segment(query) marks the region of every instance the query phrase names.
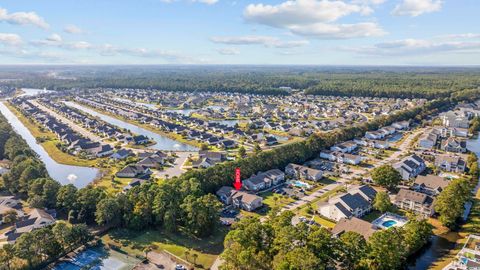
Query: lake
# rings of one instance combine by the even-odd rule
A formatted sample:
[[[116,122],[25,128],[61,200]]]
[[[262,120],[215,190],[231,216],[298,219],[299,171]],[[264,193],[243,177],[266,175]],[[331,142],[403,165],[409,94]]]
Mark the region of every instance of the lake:
[[[187,144],[182,143],[159,134],[143,128],[104,114],[98,112],[85,106],[80,105],[80,104],[68,101],[64,103],[67,105],[78,109],[84,112],[99,118],[104,121],[110,124],[123,128],[127,129],[136,134],[146,136],[154,140],[156,143],[155,145],[149,146],[149,148],[158,150],[179,151],[198,151],[198,148]]]
[[[43,161],[50,177],[63,185],[72,183],[78,188],[84,187],[94,180],[99,173],[98,169],[94,168],[75,166],[60,164],[53,160],[41,145],[36,142],[36,139],[17,117],[0,101],[0,112],[2,113],[13,128],[27,143],[34,152],[38,154],[39,158]]]

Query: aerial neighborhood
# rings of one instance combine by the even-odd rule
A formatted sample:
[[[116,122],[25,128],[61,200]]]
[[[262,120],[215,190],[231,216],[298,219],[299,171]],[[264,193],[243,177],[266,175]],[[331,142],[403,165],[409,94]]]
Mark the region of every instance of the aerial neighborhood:
[[[420,249],[439,231],[460,226],[468,220],[475,206],[471,196],[478,173],[474,145],[480,125],[480,102],[474,100],[436,105],[435,110],[430,109],[431,102],[424,98],[408,98],[314,95],[285,88],[289,95],[264,95],[218,91],[180,92],[106,87],[43,92],[24,96],[21,92],[2,102],[2,112],[22,131],[15,142],[5,143],[1,173],[6,184],[0,194],[0,245],[20,248],[30,235],[55,233],[66,228],[76,235],[71,239],[72,254],[62,254],[48,262],[53,268],[76,263],[75,258],[84,252],[97,254],[99,245],[109,250],[113,257],[118,252],[138,267],[142,262],[155,270],[149,256],[158,256],[164,264],[172,264],[179,269],[207,269],[219,263],[234,264],[230,236],[241,228],[260,230],[265,226],[274,231],[279,223],[291,230],[320,233],[330,242],[340,243],[352,235],[371,246],[382,234],[395,244],[394,232],[419,231],[423,239],[397,248],[411,252],[401,256],[418,256],[410,247],[414,244]],[[201,245],[184,243],[189,236],[198,239],[215,239],[215,256],[205,245],[211,240],[197,240]],[[169,245],[171,236],[182,235],[181,241]],[[449,260],[450,265],[462,267],[463,260]],[[329,263],[343,265],[339,258]],[[28,177],[35,177],[29,185],[25,182]],[[468,241],[476,239],[472,233]],[[161,228],[154,233],[150,228]],[[467,245],[462,252],[469,252]]]

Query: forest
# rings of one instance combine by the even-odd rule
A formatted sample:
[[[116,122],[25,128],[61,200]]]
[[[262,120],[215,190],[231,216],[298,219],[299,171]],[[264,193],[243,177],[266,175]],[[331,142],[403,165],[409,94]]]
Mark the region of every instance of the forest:
[[[230,92],[276,95],[287,95],[291,92],[284,87],[304,91],[308,94],[323,95],[368,96],[404,98],[426,98],[431,99],[443,97],[448,97],[453,93],[468,89],[477,89],[480,85],[480,69],[476,68],[382,67],[327,67],[305,66],[227,66],[147,66],[142,66],[72,67],[63,67],[34,67],[28,71],[14,70],[4,67],[0,69],[0,77],[11,78],[6,84],[11,87],[21,86],[25,87],[54,89],[58,90],[101,87],[108,88],[132,88],[190,92],[199,91]]]

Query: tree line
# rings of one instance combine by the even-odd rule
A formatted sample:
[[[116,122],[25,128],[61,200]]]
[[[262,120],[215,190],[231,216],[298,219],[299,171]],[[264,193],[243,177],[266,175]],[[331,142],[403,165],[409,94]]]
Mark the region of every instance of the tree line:
[[[304,90],[308,94],[322,95],[365,96],[401,98],[447,98],[453,93],[469,89],[475,89],[480,86],[479,69],[445,68],[363,68],[331,67],[327,68],[299,66],[285,67],[239,67],[231,66],[227,68],[219,66],[217,67],[175,67],[163,68],[149,67],[98,69],[92,72],[89,68],[60,72],[62,78],[43,76],[38,73],[26,74],[21,81],[11,81],[6,86],[13,87],[20,86],[24,87],[45,88],[61,90],[76,88],[123,88],[156,89],[170,91],[192,92],[197,91],[230,92],[273,95],[286,95],[290,92],[283,87],[289,87],[293,89]]]
[[[300,270],[343,269],[361,269],[382,270],[399,269],[405,262],[407,257],[417,251],[427,242],[432,233],[432,226],[425,220],[419,220],[413,217],[405,226],[392,228],[388,230],[378,230],[366,240],[363,236],[355,232],[346,232],[336,238],[327,229],[317,226],[309,226],[302,222],[296,225],[291,225],[294,214],[290,211],[280,212],[272,211],[267,220],[263,223],[257,218],[249,217],[243,219],[234,225],[234,229],[229,232],[224,241],[225,249],[221,256],[224,262],[220,268],[226,270],[270,269],[279,270]]]

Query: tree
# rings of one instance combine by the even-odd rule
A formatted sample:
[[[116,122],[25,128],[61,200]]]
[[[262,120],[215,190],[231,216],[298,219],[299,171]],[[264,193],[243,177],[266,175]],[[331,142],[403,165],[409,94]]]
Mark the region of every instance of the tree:
[[[3,215],[3,223],[8,224],[9,224],[13,223],[17,221],[18,217],[17,211],[13,210],[15,209],[9,209],[11,210],[7,210]]]
[[[72,226],[71,231],[71,240],[73,245],[82,245],[86,244],[94,238],[88,229],[88,226],[85,224],[76,224]]]
[[[121,211],[120,206],[115,198],[104,198],[104,199],[100,201],[97,205],[95,215],[95,219],[97,223],[97,224],[102,225],[111,224],[115,224],[119,222],[122,215]]]
[[[245,218],[236,223],[234,230],[230,231],[225,238],[224,243],[225,249],[221,256],[225,263],[221,266],[227,270],[235,270],[239,269],[243,270],[254,269],[268,270],[272,269],[272,263],[273,259],[270,249],[274,240],[274,232],[271,226],[267,223],[261,223],[258,218]]]
[[[198,236],[203,236],[210,235],[214,231],[217,226],[218,218],[211,218],[213,217],[217,217],[219,212],[221,208],[221,205],[218,200],[213,194],[208,194],[201,197],[196,198],[192,195],[187,196],[182,205],[180,206],[185,213],[185,226],[187,230],[194,234]]]
[[[77,189],[73,184],[69,184],[67,185],[61,186],[57,193],[57,207],[63,210],[68,213],[70,210],[74,210],[77,199]]]
[[[245,157],[246,155],[246,150],[244,146],[243,145],[238,149],[237,156],[240,160],[241,159]]]
[[[409,255],[417,251],[427,243],[430,237],[433,233],[433,227],[426,219],[418,220],[417,217],[409,218],[409,221],[403,228],[404,241],[408,251],[409,251]]]
[[[383,213],[389,211],[391,211],[393,207],[393,205],[390,200],[389,195],[385,192],[377,192],[377,193],[374,200],[373,208]]]
[[[61,221],[57,221],[59,222],[56,222],[52,229],[53,234],[57,240],[62,246],[65,249],[71,249],[73,240],[72,235],[72,229],[68,226],[66,222]]]
[[[402,180],[401,174],[390,165],[383,165],[379,167],[378,167],[373,170],[371,174],[373,182],[390,190],[394,190],[397,186]]]
[[[184,253],[186,261],[190,261],[188,259],[188,257],[190,254],[189,250],[185,250]]]
[[[4,244],[0,250],[0,265],[4,265],[5,266],[7,270],[9,270],[11,269],[11,265],[13,261],[15,258],[15,250],[14,245],[6,243],[8,244]]]
[[[340,236],[339,243],[340,260],[345,269],[358,269],[361,259],[365,257],[367,253],[368,248],[367,243],[363,236],[355,232],[345,232]]]
[[[282,252],[275,256],[273,264],[273,269],[278,270],[314,270],[325,269],[325,267],[313,252],[306,247],[297,247],[292,250],[288,251],[284,253]]]
[[[262,149],[260,145],[256,142],[254,145],[254,149],[253,149],[255,154],[257,154],[263,151],[262,150]]]
[[[469,200],[471,193],[470,194],[471,189],[469,184],[467,180],[463,179],[455,179],[438,195],[434,205],[435,211],[439,213],[439,219],[442,224],[450,228],[454,228],[457,224],[457,220],[462,216],[464,210],[464,206],[467,200]]]
[[[403,244],[402,230],[395,227],[387,230],[383,230],[377,231],[369,238],[368,243],[369,251],[367,256],[361,261],[360,265],[369,269],[387,270],[392,269],[399,269],[405,259],[406,254],[405,247]]]
[[[197,253],[193,253],[192,256],[193,260],[193,264],[196,265],[197,257],[198,259],[198,254]]]

